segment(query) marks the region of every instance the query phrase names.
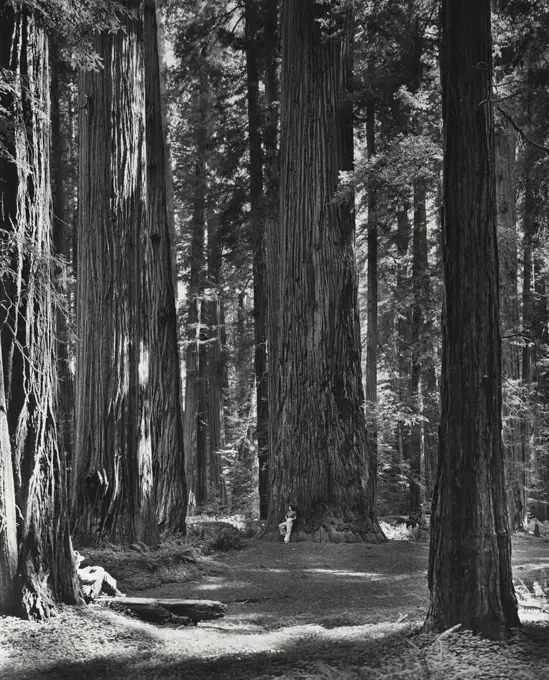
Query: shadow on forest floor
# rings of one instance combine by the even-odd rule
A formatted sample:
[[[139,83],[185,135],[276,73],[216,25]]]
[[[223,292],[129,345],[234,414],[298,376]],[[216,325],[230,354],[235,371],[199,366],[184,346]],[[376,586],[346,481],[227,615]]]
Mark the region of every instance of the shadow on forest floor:
[[[429,604],[426,577],[428,545],[426,541],[394,541],[382,545],[245,542],[245,549],[218,556],[211,569],[189,571],[190,582],[160,583],[154,588],[134,590],[136,595],[147,596],[217,599],[228,604],[227,617],[191,628],[157,627],[94,605],[82,608],[64,608],[59,616],[43,624],[0,618],[0,678],[7,680],[128,678],[161,680],[180,677],[234,679],[325,680],[371,678],[450,680],[466,677],[521,680],[549,678],[549,618],[539,590],[549,575],[549,541],[518,536],[514,540],[514,570],[519,596],[525,607],[520,612],[526,626],[507,643],[486,642],[466,633],[454,633],[445,637],[417,634]],[[120,582],[121,587],[132,595],[132,582]]]

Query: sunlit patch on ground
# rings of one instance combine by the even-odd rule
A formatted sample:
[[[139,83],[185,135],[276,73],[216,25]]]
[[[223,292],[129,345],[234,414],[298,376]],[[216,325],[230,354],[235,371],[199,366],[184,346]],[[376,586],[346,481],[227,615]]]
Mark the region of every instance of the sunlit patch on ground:
[[[487,643],[465,633],[443,638],[416,634],[425,616],[428,600],[426,576],[427,548],[424,542],[400,541],[378,546],[302,544],[288,546],[251,541],[242,551],[230,553],[222,559],[190,564],[185,578],[182,561],[191,558],[180,545],[156,555],[135,555],[133,567],[127,554],[110,553],[113,567],[122,566],[130,587],[135,574],[138,595],[189,598],[219,599],[229,606],[226,617],[194,627],[154,626],[95,605],[84,608],[64,608],[60,617],[41,625],[0,617],[0,680],[99,680],[169,680],[190,677],[194,680],[401,680],[461,680],[466,677],[484,680],[542,680],[549,677],[549,622],[545,581],[540,575],[548,561],[548,545],[520,538],[514,555],[515,581],[525,633],[516,634],[511,645]],[[161,574],[154,587],[142,592],[143,581],[136,570],[139,565],[153,576]],[[176,582],[169,581],[173,570]]]

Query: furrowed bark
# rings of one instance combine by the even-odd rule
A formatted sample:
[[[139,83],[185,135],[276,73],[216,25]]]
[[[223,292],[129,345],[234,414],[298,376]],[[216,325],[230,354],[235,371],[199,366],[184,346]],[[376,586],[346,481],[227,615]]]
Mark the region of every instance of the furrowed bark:
[[[490,0],[445,0],[443,7],[443,37],[441,61],[445,139],[443,244],[445,297],[443,316],[442,403],[438,467],[432,513],[429,570],[430,606],[424,627],[434,631],[443,631],[456,625],[493,639],[503,639],[509,627],[520,625],[511,574],[511,544],[508,521],[501,428],[501,385],[498,258],[497,254],[493,116],[490,102],[492,69]]]
[[[58,602],[76,603],[79,592],[73,563],[66,510],[67,502],[64,458],[59,451],[56,423],[56,399],[57,395],[52,206],[50,171],[50,82],[48,37],[34,12],[18,4],[8,4],[0,12],[0,64],[14,87],[2,96],[13,125],[6,145],[11,157],[4,155],[0,161],[3,181],[0,185],[2,244],[5,256],[1,274],[0,307],[1,311],[3,375],[0,427],[3,466],[0,475],[5,492],[6,514],[2,519],[7,532],[2,552],[8,571],[3,588],[13,586],[10,610],[26,618],[45,619],[56,612]],[[8,478],[10,465],[7,456],[6,410],[9,435],[13,444],[13,470],[17,519],[18,559],[15,585],[13,581],[13,497]]]
[[[151,245],[148,226],[143,22],[143,6],[139,0],[127,0],[126,7],[134,13],[120,18],[124,28],[113,35],[105,32],[94,35],[94,48],[103,59],[104,67],[99,71],[82,73],[80,77],[80,124],[77,299],[76,416],[75,457],[72,480],[73,522],[75,533],[85,541],[142,542],[153,545],[158,539],[153,473],[152,432],[151,353],[157,349],[150,346],[150,291],[146,285],[145,262]]]
[[[155,0],[145,0],[144,41],[145,84],[148,214],[147,226],[150,244],[146,250],[147,286],[150,292],[150,339],[151,429],[155,476],[156,514],[159,527],[164,531],[185,533],[186,527],[187,490],[185,481],[180,360],[179,356],[176,299],[176,276],[174,250],[175,228],[173,222],[173,202],[170,155],[167,140],[166,102],[162,88],[165,78],[159,34],[162,25],[158,19]]]
[[[277,538],[277,525],[283,518],[289,502],[297,504],[297,520],[292,537],[320,541],[380,541],[384,538],[376,519],[372,495],[373,480],[366,452],[354,244],[354,202],[352,197],[336,198],[341,172],[353,171],[352,106],[350,96],[352,65],[352,18],[349,12],[335,12],[331,4],[322,6],[311,0],[285,0],[282,12],[282,40],[280,233],[276,243],[280,253],[278,274],[271,281],[278,286],[276,294],[277,305],[276,366],[271,373],[275,380],[271,419],[273,449],[272,496],[268,522],[270,537]],[[320,19],[333,23],[338,35],[328,37],[320,25]]]

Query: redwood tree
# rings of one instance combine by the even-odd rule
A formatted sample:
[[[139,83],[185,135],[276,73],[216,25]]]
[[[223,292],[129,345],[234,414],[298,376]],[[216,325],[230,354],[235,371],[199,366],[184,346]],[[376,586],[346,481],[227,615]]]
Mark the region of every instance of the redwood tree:
[[[444,129],[444,209],[443,242],[445,297],[443,314],[442,405],[438,467],[433,504],[429,567],[430,605],[426,622],[427,629],[441,631],[458,624],[479,634],[496,639],[503,638],[508,627],[519,624],[511,573],[511,548],[504,479],[504,460],[501,433],[501,387],[498,260],[497,253],[493,113],[490,99],[492,72],[490,0],[444,0],[441,62]]]
[[[173,222],[173,194],[169,148],[167,144],[167,132],[164,64],[163,60],[161,24],[158,18],[155,0],[145,0],[144,28],[146,132],[148,212],[147,228],[150,244],[146,249],[148,285],[150,292],[150,348],[151,426],[158,525],[164,530],[184,532],[187,503],[187,492],[185,479],[180,365],[176,308],[176,279],[174,250],[175,230]]]
[[[269,374],[274,402],[270,406],[271,480],[272,495],[268,521],[270,536],[277,537],[277,526],[290,502],[297,505],[298,518],[294,530],[295,538],[322,541],[382,541],[383,535],[376,520],[372,494],[372,481],[366,450],[354,245],[355,229],[352,197],[337,197],[340,173],[353,171],[352,106],[350,96],[352,65],[352,19],[349,9],[333,2],[319,4],[313,0],[284,0],[282,7],[281,157],[280,162],[280,232],[274,247],[279,251],[279,270],[269,272],[269,286],[277,286],[274,336],[276,362]]]
[[[76,603],[78,590],[72,556],[66,509],[67,501],[64,458],[59,449],[56,422],[56,361],[52,205],[50,177],[50,99],[49,42],[39,10],[16,2],[4,3],[0,11],[0,68],[10,87],[2,88],[0,108],[10,124],[3,127],[0,160],[0,220],[2,255],[0,290],[2,357],[0,388],[0,568],[0,607],[3,612],[17,613],[30,618],[45,618],[55,611],[57,602]],[[14,572],[15,506],[17,510],[17,568]],[[10,481],[12,457],[14,478]]]
[[[157,540],[156,508],[153,475],[153,446],[151,378],[151,353],[160,349],[150,345],[150,291],[146,285],[145,265],[148,250],[152,245],[148,227],[143,14],[143,3],[139,0],[126,0],[125,5],[130,12],[120,17],[122,29],[115,33],[103,31],[94,35],[94,48],[103,60],[103,69],[81,73],[80,82],[80,125],[78,239],[76,395],[76,426],[72,486],[73,519],[76,532],[89,541],[105,540],[153,543]]]
[[[263,155],[261,141],[261,110],[259,94],[259,72],[258,58],[259,46],[257,37],[259,5],[253,0],[245,0],[245,31],[247,82],[249,161],[251,239],[253,247],[254,328],[255,339],[254,360],[257,407],[257,442],[258,442],[260,518],[267,519],[269,496],[268,447],[268,400],[266,323],[267,319],[266,261],[264,232],[263,191]]]

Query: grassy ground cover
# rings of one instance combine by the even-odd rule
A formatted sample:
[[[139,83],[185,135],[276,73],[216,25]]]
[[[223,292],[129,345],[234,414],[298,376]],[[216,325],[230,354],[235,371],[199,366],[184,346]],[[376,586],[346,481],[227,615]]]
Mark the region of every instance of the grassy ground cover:
[[[426,538],[390,541],[383,545],[345,544],[273,544],[246,537],[242,542],[242,549],[201,555],[209,540],[195,531],[191,543],[172,541],[153,551],[107,549],[90,553],[93,562],[103,565],[119,578],[119,586],[130,595],[216,599],[228,604],[227,617],[195,627],[153,626],[96,604],[77,608],[63,607],[59,616],[41,625],[8,617],[0,618],[0,678],[8,680],[129,678],[148,679],[188,678],[322,680],[369,678],[451,680],[463,678],[529,680],[549,679],[549,607],[545,594],[549,572],[549,540],[527,536],[514,538],[514,573],[521,604],[522,630],[514,633],[509,643],[491,643],[457,630],[438,637],[419,633],[428,602],[426,578],[428,547]],[[412,538],[405,531],[398,529],[392,538]]]

